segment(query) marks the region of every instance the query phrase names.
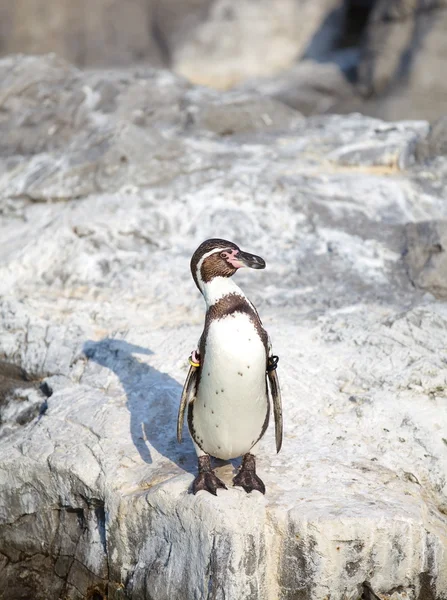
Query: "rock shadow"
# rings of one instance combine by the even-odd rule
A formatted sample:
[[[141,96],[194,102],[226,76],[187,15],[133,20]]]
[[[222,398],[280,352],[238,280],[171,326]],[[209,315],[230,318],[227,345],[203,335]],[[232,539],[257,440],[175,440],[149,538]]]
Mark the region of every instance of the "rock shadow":
[[[359,62],[361,58],[361,53],[371,16],[377,1],[373,0],[345,0],[340,5],[329,11],[308,43],[304,52],[303,58],[312,60],[319,63],[335,63],[350,83],[357,83]],[[320,82],[323,90],[325,82]]]
[[[195,474],[197,469],[197,459],[191,440],[185,432],[182,444],[178,443],[176,437],[177,414],[182,388],[176,380],[139,360],[134,354],[151,355],[152,350],[121,340],[106,338],[98,342],[87,340],[83,348],[84,354],[90,360],[113,371],[118,377],[127,397],[127,407],[130,413],[130,432],[132,440],[142,459],[148,464],[152,464],[151,447],[184,470]]]

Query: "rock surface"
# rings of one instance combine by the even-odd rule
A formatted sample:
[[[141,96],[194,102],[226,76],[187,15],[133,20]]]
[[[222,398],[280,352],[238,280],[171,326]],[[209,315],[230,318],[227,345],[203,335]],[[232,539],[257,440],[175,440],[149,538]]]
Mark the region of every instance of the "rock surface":
[[[430,133],[427,122],[386,123],[357,115],[304,118],[290,108],[247,92],[223,94],[193,87],[163,71],[144,70],[82,73],[56,58],[11,57],[0,62],[0,328],[0,357],[10,381],[26,378],[45,386],[35,399],[38,409],[20,424],[12,410],[0,438],[0,599],[97,599],[338,600],[378,597],[390,600],[445,600],[447,596],[447,356],[446,351],[447,307],[430,293],[436,290],[429,281],[422,291],[411,283],[404,255],[409,228],[447,220],[447,166],[445,156],[418,164],[418,149]],[[226,237],[267,258],[266,271],[236,274],[239,282],[258,308],[280,360],[285,423],[283,451],[275,456],[272,426],[264,440],[258,468],[267,486],[266,497],[232,488],[215,496],[187,494],[197,465],[189,437],[179,446],[175,438],[176,412],[189,354],[201,331],[204,305],[189,275],[189,258],[198,244],[210,236]],[[230,483],[233,464],[219,465],[219,476]],[[418,236],[412,245],[427,243]]]
[[[380,0],[373,10],[366,33],[363,46],[363,57],[359,69],[360,88],[365,96],[373,98],[364,107],[368,114],[379,115],[383,118],[392,120],[398,118],[420,118],[435,119],[445,114],[445,101],[447,90],[444,74],[447,55],[447,46],[445,33],[447,26],[447,2],[443,0]]]
[[[19,52],[40,54],[52,51],[82,67],[108,67],[131,66],[142,62],[155,66],[168,66],[178,73],[197,83],[226,88],[248,77],[270,75],[290,66],[305,54],[311,58],[317,58],[330,49],[342,32],[345,9],[343,0],[255,0],[240,0],[236,3],[230,0],[134,0],[130,3],[117,0],[81,0],[74,3],[66,0],[18,0],[12,3],[5,0],[0,0],[0,51],[1,55]]]
[[[447,221],[438,221],[424,221],[416,223],[409,223],[405,229],[407,247],[406,245],[405,259],[412,282],[419,287],[430,291],[439,298],[447,298]]]
[[[276,99],[299,111],[304,115],[325,114],[331,112],[344,112],[344,107],[358,100],[354,86],[350,84],[338,66],[334,62],[320,63],[310,60],[304,60],[275,76],[249,80],[240,86],[243,90],[250,90],[259,93],[264,96]]]
[[[177,12],[178,0],[170,0],[166,4],[160,3],[159,14],[171,10],[161,21],[160,26],[171,52],[171,68],[195,83],[226,89],[250,77],[266,76],[276,74],[290,67],[301,57],[318,58],[331,48],[343,30],[344,0],[277,0],[273,3],[269,0],[240,0],[236,2],[226,0],[200,1],[198,5],[206,8],[206,16],[185,34],[186,19],[172,19],[172,14]]]
[[[239,88],[256,89],[284,102],[308,115],[331,112],[344,113],[358,111],[371,116],[389,120],[422,118],[432,121],[445,115],[446,86],[443,75],[446,56],[447,0],[274,0],[133,0],[129,2],[114,0],[79,0],[73,3],[66,0],[0,0],[0,57],[13,53],[40,54],[51,52],[84,68],[136,66],[140,65],[169,68],[194,83],[221,89]]]
[[[154,3],[149,0],[132,0],[132,2],[122,2],[118,0],[78,0],[74,2],[67,0],[16,0],[12,2],[0,0],[0,53],[5,54],[21,52],[29,54],[55,52],[81,66],[126,66],[150,59],[152,65],[161,65],[163,60],[162,50],[151,32],[151,23],[153,19]]]

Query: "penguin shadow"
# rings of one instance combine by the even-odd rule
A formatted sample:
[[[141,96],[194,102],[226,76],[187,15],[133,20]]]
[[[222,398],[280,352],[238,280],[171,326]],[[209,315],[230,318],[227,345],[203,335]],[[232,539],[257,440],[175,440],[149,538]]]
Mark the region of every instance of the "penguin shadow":
[[[135,446],[143,461],[149,464],[153,463],[151,449],[155,450],[183,470],[195,474],[197,470],[197,458],[190,438],[186,434],[181,445],[176,438],[177,415],[182,387],[176,380],[141,361],[135,355],[149,355],[154,353],[149,349],[121,340],[106,338],[98,342],[88,340],[84,343],[83,350],[85,356],[91,361],[111,370],[118,376],[127,398],[127,405],[130,415],[130,435]]]

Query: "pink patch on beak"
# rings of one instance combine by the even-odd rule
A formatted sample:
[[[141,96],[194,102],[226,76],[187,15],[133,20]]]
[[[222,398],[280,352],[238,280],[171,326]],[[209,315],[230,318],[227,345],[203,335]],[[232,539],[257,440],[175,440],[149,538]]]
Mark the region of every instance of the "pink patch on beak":
[[[226,259],[228,263],[232,265],[236,269],[244,267],[245,265],[238,260],[236,256],[237,255],[239,251],[237,250],[233,250],[230,252],[231,251],[226,251],[222,253],[223,255]]]
[[[232,258],[227,261],[234,267],[237,268],[241,268],[245,266],[245,265],[240,262],[235,258]]]

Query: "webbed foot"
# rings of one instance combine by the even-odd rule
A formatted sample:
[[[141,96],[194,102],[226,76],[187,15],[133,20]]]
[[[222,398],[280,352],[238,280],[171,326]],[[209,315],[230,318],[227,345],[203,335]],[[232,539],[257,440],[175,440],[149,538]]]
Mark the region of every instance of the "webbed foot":
[[[265,495],[265,486],[263,482],[256,474],[255,456],[249,453],[244,455],[242,464],[238,473],[233,479],[233,485],[242,487],[248,494],[254,490],[256,490]]]
[[[217,496],[217,489],[220,488],[227,489],[226,485],[215,475],[211,468],[210,455],[199,456],[198,462],[199,466],[199,472],[192,484],[192,491],[194,495],[200,490],[204,490],[216,496]]]

